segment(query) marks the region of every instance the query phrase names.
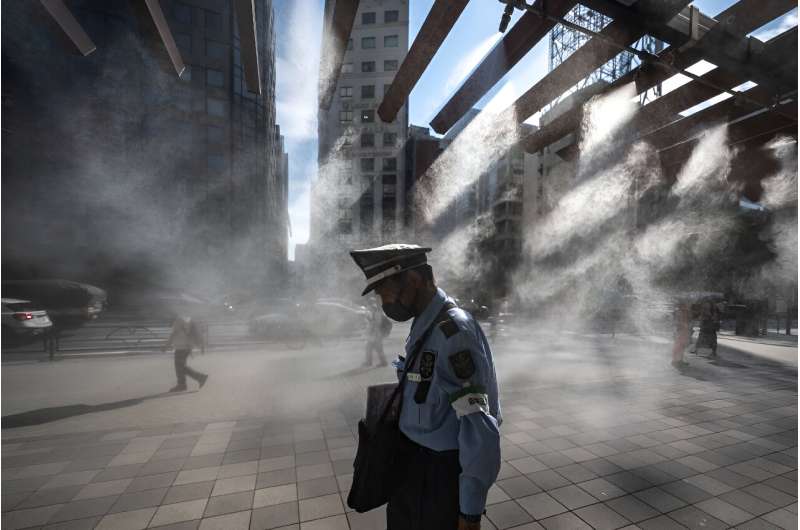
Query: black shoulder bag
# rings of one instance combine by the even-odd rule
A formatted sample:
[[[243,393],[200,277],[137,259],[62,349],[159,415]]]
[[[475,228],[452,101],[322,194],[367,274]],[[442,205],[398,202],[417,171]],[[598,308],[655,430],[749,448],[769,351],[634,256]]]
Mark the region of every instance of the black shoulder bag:
[[[433,329],[446,315],[447,310],[456,306],[446,303],[441,313],[437,316],[417,342],[406,364],[401,378],[386,405],[375,427],[374,432],[370,432],[365,419],[360,420],[358,426],[358,446],[354,464],[353,480],[347,501],[349,507],[360,513],[368,511],[387,503],[394,491],[396,485],[395,474],[402,434],[399,427],[399,420],[402,407],[402,393],[407,377],[407,373],[414,363],[425,342]],[[399,395],[401,399],[397,414],[389,417],[389,413]]]

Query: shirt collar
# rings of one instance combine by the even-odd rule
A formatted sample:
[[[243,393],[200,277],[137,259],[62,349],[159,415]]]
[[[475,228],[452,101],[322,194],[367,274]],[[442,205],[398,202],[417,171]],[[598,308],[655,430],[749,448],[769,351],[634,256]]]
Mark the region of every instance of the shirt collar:
[[[447,295],[442,289],[437,287],[437,291],[423,312],[418,316],[413,321],[410,333],[406,341],[406,349],[411,348],[424,333],[442,309],[445,303],[448,299]]]

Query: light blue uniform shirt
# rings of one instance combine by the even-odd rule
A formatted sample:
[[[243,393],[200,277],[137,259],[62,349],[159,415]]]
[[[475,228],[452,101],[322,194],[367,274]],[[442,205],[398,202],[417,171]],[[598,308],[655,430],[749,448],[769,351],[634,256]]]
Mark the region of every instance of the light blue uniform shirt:
[[[434,451],[459,450],[459,459],[462,470],[459,480],[461,513],[474,515],[484,512],[487,493],[497,476],[500,468],[500,437],[498,425],[502,422],[496,377],[491,351],[483,331],[471,315],[460,308],[454,308],[446,312],[452,323],[446,326],[437,323],[422,347],[412,368],[403,392],[403,406],[400,419],[400,429],[411,440]],[[443,289],[437,289],[437,293],[422,314],[415,318],[406,345],[406,360],[413,352],[413,346],[441,311],[448,298]],[[425,402],[420,404],[415,401],[415,394],[427,375],[430,386]],[[402,371],[402,362],[394,364]],[[425,361],[432,369],[421,366]]]

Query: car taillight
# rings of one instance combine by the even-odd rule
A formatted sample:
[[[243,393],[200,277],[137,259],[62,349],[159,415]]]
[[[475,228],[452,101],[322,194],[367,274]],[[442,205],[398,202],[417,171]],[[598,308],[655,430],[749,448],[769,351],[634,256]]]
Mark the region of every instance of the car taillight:
[[[13,317],[17,320],[23,321],[28,320],[30,320],[34,318],[32,313],[30,312],[18,312],[13,314]]]

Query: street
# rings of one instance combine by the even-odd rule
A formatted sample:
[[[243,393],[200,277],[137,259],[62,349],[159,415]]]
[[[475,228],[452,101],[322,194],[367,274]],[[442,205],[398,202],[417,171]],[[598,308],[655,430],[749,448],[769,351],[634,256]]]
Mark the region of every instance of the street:
[[[355,447],[355,424],[362,413],[366,385],[393,379],[392,368],[363,368],[363,343],[351,337],[331,346],[314,343],[296,351],[279,344],[219,349],[191,356],[190,365],[211,375],[202,391],[190,380],[188,393],[167,394],[175,380],[170,353],[6,361],[3,366],[3,528],[65,528],[45,525],[70,521],[74,528],[141,528],[180,524],[168,528],[304,528],[384,529],[382,510],[357,515],[344,508]],[[721,343],[719,361],[688,354],[689,366],[681,374],[668,365],[671,344],[666,338],[582,333],[548,333],[528,327],[506,330],[493,342],[503,407],[503,468],[490,494],[484,528],[617,528],[635,523],[640,528],[793,528],[796,523],[796,451],[797,393],[796,366],[738,352]],[[387,354],[401,350],[406,326],[396,326],[385,346]]]

